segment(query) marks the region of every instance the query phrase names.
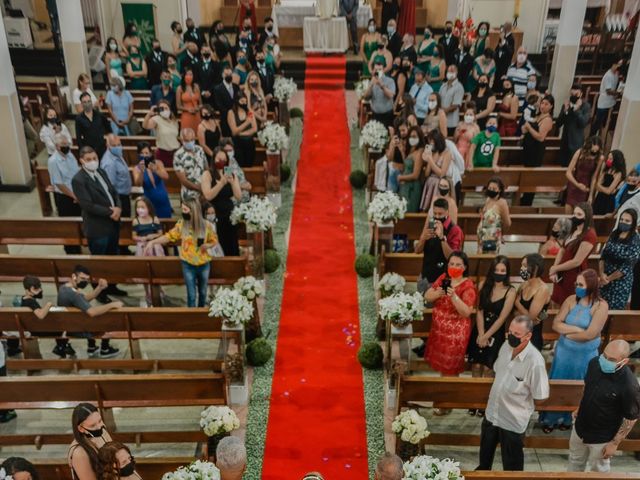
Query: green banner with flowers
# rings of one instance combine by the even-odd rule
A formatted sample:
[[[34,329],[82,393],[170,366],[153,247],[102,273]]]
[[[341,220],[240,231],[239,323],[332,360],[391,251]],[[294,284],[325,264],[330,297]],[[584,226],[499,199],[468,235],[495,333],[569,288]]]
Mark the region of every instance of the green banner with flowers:
[[[142,55],[146,55],[152,48],[152,41],[156,35],[155,16],[154,5],[150,3],[122,3],[123,22],[126,29],[127,24],[131,22],[136,25],[137,33],[140,38],[141,51]]]

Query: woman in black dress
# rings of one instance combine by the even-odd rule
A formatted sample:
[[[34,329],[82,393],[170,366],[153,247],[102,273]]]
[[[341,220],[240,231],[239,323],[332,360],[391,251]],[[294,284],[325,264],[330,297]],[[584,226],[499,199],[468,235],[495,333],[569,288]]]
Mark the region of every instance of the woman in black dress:
[[[620,150],[612,150],[605,161],[601,166],[595,185],[595,195],[592,206],[594,215],[606,215],[615,211],[615,198],[618,187],[626,175],[626,163],[624,155]]]
[[[253,110],[248,107],[248,98],[244,95],[239,94],[232,108],[227,115],[227,121],[232,134],[236,155],[236,159],[241,168],[247,168],[254,166],[255,154],[255,146],[254,137],[257,131],[257,125]]]
[[[211,162],[213,155],[213,151],[219,144],[221,136],[221,131],[218,122],[214,117],[212,106],[205,104],[200,108],[201,121],[198,127],[197,135],[198,137],[198,142],[205,152],[206,155],[209,162]]]
[[[487,276],[480,289],[479,302],[475,325],[472,332],[467,352],[468,361],[472,364],[472,377],[492,377],[492,368],[501,347],[505,340],[505,323],[512,311],[516,296],[515,288],[510,284],[510,274],[509,259],[503,255],[497,255],[488,269]],[[482,415],[482,411],[469,410],[469,415]]]
[[[515,306],[518,315],[526,315],[533,319],[534,325],[532,335],[531,342],[538,350],[542,350],[543,344],[543,322],[548,316],[547,311],[550,305],[551,293],[549,288],[542,278],[544,271],[544,259],[540,254],[535,253],[531,254],[527,254],[523,259],[521,264],[520,275],[524,281],[518,289]]]
[[[489,79],[486,74],[482,74],[478,78],[477,88],[473,92],[470,97],[476,106],[476,121],[482,132],[486,127],[486,122],[490,115],[495,111],[496,103],[496,97],[489,84]]]
[[[202,193],[205,199],[214,206],[216,217],[216,232],[225,256],[239,256],[238,227],[232,224],[230,217],[234,207],[234,200],[239,201],[242,197],[240,183],[236,175],[231,172],[229,168],[225,169],[229,164],[227,153],[218,146],[213,150],[213,160],[209,169],[203,173],[201,183]]]

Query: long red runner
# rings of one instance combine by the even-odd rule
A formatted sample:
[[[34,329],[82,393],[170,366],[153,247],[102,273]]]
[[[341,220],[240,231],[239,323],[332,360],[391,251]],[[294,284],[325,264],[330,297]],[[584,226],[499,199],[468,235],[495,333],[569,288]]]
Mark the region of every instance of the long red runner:
[[[307,57],[304,130],[293,211],[282,306],[262,476],[264,480],[299,480],[307,472],[320,471],[326,480],[367,479],[367,446],[362,371],[355,355],[360,342],[356,275],[353,268],[355,255],[353,236],[352,197],[348,177],[350,170],[350,142],[344,94],[345,57]]]

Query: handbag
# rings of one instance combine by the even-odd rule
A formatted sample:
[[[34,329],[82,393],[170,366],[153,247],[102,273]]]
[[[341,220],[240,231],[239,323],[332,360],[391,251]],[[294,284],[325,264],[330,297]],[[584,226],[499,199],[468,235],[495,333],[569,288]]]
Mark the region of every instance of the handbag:
[[[496,252],[497,250],[497,241],[495,240],[483,240],[482,243],[482,251],[483,253],[487,253]]]
[[[131,136],[136,136],[141,135],[143,131],[142,127],[138,121],[134,116],[132,116],[127,126],[128,126],[129,131]]]

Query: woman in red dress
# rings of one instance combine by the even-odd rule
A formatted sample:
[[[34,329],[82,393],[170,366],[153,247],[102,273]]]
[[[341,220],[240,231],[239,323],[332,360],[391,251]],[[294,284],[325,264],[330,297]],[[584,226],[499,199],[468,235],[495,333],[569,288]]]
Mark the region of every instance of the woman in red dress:
[[[399,0],[399,15],[397,24],[399,33],[401,37],[405,34],[408,33],[415,36],[416,32],[416,0]]]
[[[557,255],[554,264],[549,271],[549,279],[555,283],[551,300],[560,306],[568,296],[575,294],[575,284],[578,274],[587,268],[587,259],[592,252],[597,241],[597,236],[593,224],[593,216],[591,204],[584,202],[576,204],[573,213],[571,231]]]
[[[468,270],[468,257],[464,252],[454,251],[449,255],[447,273],[440,276],[425,293],[425,300],[433,305],[432,323],[424,358],[432,368],[445,376],[455,376],[464,371],[465,363],[465,356],[472,328],[471,316],[477,299],[477,291],[473,282],[467,278]]]

